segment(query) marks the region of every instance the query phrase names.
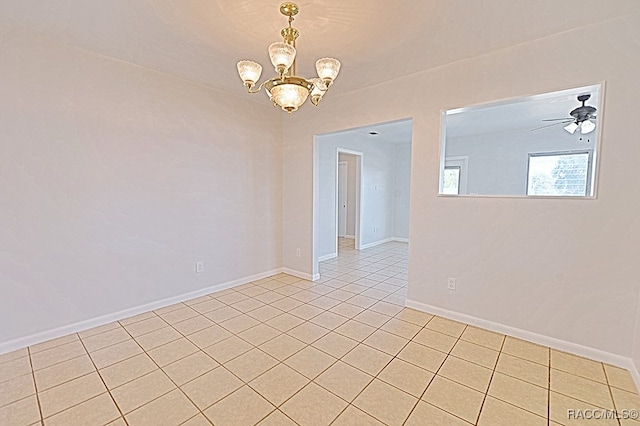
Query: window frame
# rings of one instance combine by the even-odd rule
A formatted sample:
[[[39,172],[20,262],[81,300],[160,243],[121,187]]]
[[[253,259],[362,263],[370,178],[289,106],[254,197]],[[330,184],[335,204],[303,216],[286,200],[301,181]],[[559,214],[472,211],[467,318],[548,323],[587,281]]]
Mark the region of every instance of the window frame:
[[[593,168],[594,160],[594,149],[581,149],[579,150],[556,151],[542,152],[532,152],[528,153],[527,161],[525,189],[525,193],[527,197],[551,197],[556,198],[560,197],[581,198],[590,198],[594,197],[593,186],[593,181],[595,177]],[[582,195],[573,195],[561,194],[557,195],[549,194],[529,194],[530,167],[531,157],[544,157],[570,155],[578,155],[580,154],[587,154],[587,161],[586,180],[585,193]]]

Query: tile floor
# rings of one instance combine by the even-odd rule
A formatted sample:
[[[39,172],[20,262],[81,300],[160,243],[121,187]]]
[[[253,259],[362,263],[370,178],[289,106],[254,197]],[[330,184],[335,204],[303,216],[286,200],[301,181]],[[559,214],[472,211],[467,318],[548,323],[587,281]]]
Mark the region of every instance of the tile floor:
[[[351,240],[340,241],[340,257],[321,264],[322,280],[313,283],[282,274],[0,356],[0,425],[266,425],[545,425],[574,424],[640,426],[639,420],[569,420],[567,410],[604,409],[640,409],[640,399],[628,371],[403,307],[407,280],[407,244],[391,243],[356,252]]]

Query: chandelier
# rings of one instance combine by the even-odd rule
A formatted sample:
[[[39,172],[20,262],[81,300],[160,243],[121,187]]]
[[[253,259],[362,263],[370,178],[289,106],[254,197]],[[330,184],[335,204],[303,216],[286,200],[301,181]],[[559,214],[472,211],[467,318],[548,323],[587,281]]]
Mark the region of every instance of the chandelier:
[[[280,31],[284,41],[272,43],[268,49],[270,59],[278,76],[266,81],[255,88],[262,72],[262,66],[254,61],[246,60],[240,61],[237,65],[238,73],[249,93],[258,93],[264,87],[269,98],[273,103],[289,113],[297,110],[309,97],[312,103],[317,106],[324,95],[337,76],[341,65],[337,59],[331,58],[323,58],[316,61],[317,78],[307,79],[296,75],[296,40],[300,33],[292,24],[294,17],[299,11],[298,5],[290,2],[281,3],[280,11],[283,15],[288,16],[288,26]]]

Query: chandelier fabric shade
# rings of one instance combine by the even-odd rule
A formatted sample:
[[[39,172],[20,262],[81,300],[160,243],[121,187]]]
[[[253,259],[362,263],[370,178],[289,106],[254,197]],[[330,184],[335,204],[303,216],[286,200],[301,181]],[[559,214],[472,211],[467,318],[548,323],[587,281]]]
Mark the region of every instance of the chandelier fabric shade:
[[[317,77],[308,79],[296,75],[296,40],[299,35],[299,31],[292,27],[293,18],[299,11],[299,7],[294,3],[286,2],[281,4],[279,12],[288,17],[289,26],[280,31],[284,41],[270,44],[268,48],[269,57],[276,72],[277,76],[262,83],[256,87],[262,72],[262,66],[254,61],[246,60],[238,61],[237,66],[238,73],[249,93],[258,93],[264,87],[270,100],[277,106],[290,113],[297,110],[309,98],[316,107],[338,75],[341,65],[339,60],[332,58],[321,58],[316,63]]]

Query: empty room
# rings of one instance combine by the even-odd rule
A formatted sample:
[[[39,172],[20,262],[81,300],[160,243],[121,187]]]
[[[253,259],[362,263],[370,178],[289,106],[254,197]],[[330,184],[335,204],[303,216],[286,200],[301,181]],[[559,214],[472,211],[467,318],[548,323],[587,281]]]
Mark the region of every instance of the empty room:
[[[640,155],[634,124],[640,98],[640,3],[636,0],[587,1],[517,0],[391,2],[170,0],[2,0],[0,8],[0,425],[190,425],[601,425],[640,426],[640,228],[637,178],[630,176]]]

